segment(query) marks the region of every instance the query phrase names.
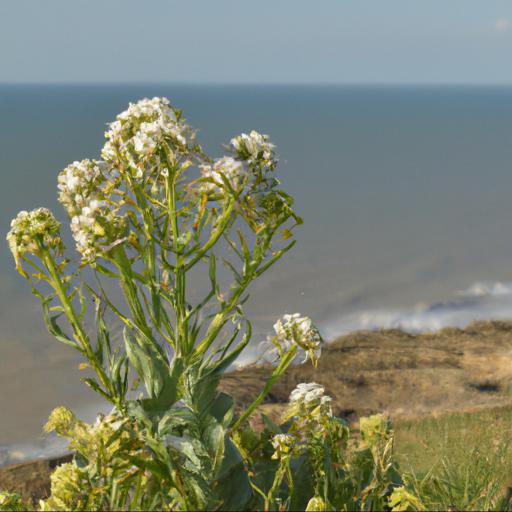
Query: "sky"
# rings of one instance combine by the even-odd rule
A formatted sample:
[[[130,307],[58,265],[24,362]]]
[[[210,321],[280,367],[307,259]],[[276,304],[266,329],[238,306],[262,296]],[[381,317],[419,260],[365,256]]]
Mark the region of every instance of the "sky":
[[[502,0],[179,0],[0,0],[0,83],[200,83],[395,84],[512,84],[512,67],[509,62],[512,48],[512,0]]]

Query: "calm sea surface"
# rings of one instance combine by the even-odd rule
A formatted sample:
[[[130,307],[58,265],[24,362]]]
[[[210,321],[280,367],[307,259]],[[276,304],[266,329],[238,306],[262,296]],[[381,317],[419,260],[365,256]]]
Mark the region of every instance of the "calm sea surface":
[[[314,318],[328,339],[352,329],[389,326],[415,330],[434,329],[447,325],[463,325],[477,318],[512,318],[512,89],[480,88],[187,87],[183,86],[36,87],[0,86],[0,229],[4,236],[18,210],[48,205],[65,221],[56,197],[56,174],[72,160],[99,156],[105,125],[132,100],[162,94],[183,110],[190,123],[200,129],[199,139],[210,154],[221,155],[221,145],[239,132],[253,129],[270,134],[282,157],[279,173],[284,188],[296,197],[296,208],[306,222],[297,232],[298,244],[288,257],[254,286],[248,311],[255,323],[255,342],[264,338],[275,317],[285,312],[301,312]],[[16,271],[5,242],[0,248],[0,463],[59,449],[40,437],[41,427],[53,406],[64,404],[89,417],[97,407],[95,395],[79,382],[78,361],[70,349],[50,339],[43,326],[38,303]]]

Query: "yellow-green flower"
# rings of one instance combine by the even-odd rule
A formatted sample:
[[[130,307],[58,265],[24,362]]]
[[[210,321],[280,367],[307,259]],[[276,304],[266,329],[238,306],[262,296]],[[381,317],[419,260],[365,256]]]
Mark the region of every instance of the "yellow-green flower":
[[[16,217],[11,223],[11,228],[6,237],[11,251],[15,259],[19,270],[20,259],[22,255],[26,253],[39,255],[42,250],[47,249],[54,249],[59,252],[64,248],[60,234],[60,224],[55,218],[52,212],[46,208],[38,208],[29,212],[25,211],[20,211]]]
[[[310,499],[306,507],[306,512],[322,512],[326,511],[326,506],[325,502],[322,498],[318,496],[314,496],[314,497]]]

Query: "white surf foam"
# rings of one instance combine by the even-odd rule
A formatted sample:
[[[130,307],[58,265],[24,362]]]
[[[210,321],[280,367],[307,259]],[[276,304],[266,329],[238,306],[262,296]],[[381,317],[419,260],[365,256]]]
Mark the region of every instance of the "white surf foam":
[[[37,441],[29,442],[5,446],[0,446],[0,465],[20,463],[29,460],[44,459],[64,455],[67,451],[67,440],[51,435]]]
[[[436,331],[445,327],[464,327],[473,321],[482,320],[493,320],[512,319],[512,283],[494,282],[476,282],[468,288],[455,294],[453,299],[431,304],[418,304],[411,308],[399,309],[379,309],[367,310],[341,316],[326,323],[323,329],[323,333],[326,339],[331,340],[343,334],[359,330],[372,330],[384,328],[388,329],[394,328],[412,332]]]

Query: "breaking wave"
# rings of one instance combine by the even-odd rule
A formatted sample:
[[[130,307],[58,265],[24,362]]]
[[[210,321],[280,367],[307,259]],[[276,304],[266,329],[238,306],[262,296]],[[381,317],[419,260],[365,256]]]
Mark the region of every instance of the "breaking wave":
[[[323,330],[324,336],[330,340],[347,333],[359,330],[391,329],[399,329],[409,332],[415,332],[436,331],[446,327],[464,327],[473,321],[482,320],[500,320],[512,318],[512,283],[506,282],[487,282],[483,281],[475,283],[465,290],[457,292],[452,299],[430,304],[418,304],[411,308],[401,309],[375,309],[362,311],[343,316],[326,323]]]

